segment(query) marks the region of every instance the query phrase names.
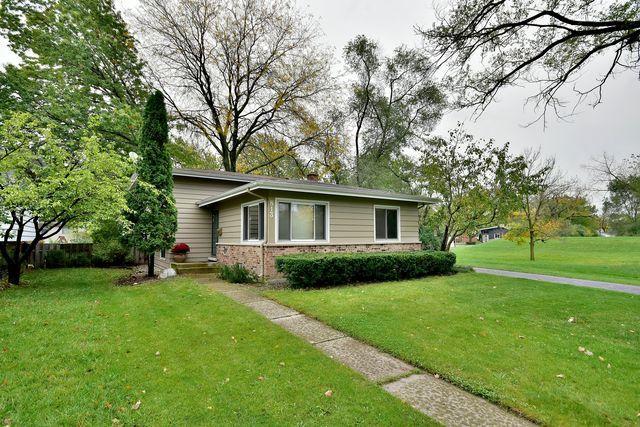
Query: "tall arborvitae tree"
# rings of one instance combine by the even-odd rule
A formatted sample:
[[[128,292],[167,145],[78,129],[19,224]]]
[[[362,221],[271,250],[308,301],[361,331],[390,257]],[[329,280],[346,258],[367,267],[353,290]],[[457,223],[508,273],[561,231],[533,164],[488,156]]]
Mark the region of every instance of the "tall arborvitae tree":
[[[172,164],[171,159],[167,151],[168,133],[167,114],[163,96],[161,92],[157,91],[149,97],[145,108],[142,127],[139,139],[139,153],[140,157],[137,167],[137,181],[128,195],[128,204],[130,211],[128,215],[132,225],[128,238],[130,245],[139,249],[149,255],[148,272],[149,277],[154,275],[154,253],[160,250],[167,249],[173,244],[177,227],[177,212],[173,195]]]

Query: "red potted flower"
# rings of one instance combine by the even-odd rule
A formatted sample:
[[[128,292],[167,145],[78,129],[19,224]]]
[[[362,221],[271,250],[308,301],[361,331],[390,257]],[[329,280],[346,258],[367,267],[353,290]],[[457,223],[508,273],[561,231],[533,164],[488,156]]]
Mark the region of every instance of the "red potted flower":
[[[190,248],[186,243],[178,243],[173,246],[173,247],[171,251],[173,255],[173,260],[178,263],[186,262],[187,254],[188,252],[189,254]]]

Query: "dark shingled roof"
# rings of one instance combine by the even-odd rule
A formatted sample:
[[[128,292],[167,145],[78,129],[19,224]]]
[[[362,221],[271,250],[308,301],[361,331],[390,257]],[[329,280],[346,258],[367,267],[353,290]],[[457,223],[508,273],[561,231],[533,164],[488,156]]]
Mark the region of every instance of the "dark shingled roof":
[[[263,188],[287,191],[342,195],[346,196],[374,198],[407,201],[412,201],[420,203],[433,203],[437,200],[420,195],[413,195],[359,187],[325,183],[316,181],[287,179],[260,175],[246,174],[234,172],[179,168],[173,170],[173,175],[178,176],[209,179],[214,179],[241,182],[246,184],[216,196],[201,200],[198,205],[203,206],[253,190]]]

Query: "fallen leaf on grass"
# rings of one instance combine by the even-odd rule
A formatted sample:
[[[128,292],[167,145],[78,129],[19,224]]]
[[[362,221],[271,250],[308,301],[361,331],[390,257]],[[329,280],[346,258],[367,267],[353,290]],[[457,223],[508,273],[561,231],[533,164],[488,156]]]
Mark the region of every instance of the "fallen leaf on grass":
[[[327,397],[332,397],[333,393],[332,390],[328,390],[323,394]]]
[[[557,373],[556,378],[564,378],[566,377],[562,374],[558,374]]]
[[[232,342],[233,340],[236,345],[237,343],[237,338],[236,340],[235,336],[231,336]]]
[[[137,410],[139,409],[141,405],[141,401],[139,400],[133,405],[132,406],[132,410]]]
[[[586,355],[590,357],[593,356],[593,352],[588,350],[586,350],[585,352],[585,356]]]
[[[518,339],[525,339],[525,336],[521,335],[520,336],[519,334]]]
[[[568,320],[569,323],[574,323],[576,322],[575,317],[570,317]]]
[[[262,376],[260,376],[256,379],[258,379],[258,381],[264,381],[264,377]]]
[[[110,409],[112,408],[112,404],[108,402],[106,402],[105,401],[104,406],[106,409]]]
[[[160,351],[156,351],[155,356],[160,356]]]
[[[601,356],[598,356],[598,359],[601,361],[605,361],[605,358]]]
[[[582,346],[578,347],[578,351],[583,353],[587,350],[583,347]]]
[[[439,374],[435,373],[437,374],[434,374],[434,376],[437,380],[438,379],[440,378]]]

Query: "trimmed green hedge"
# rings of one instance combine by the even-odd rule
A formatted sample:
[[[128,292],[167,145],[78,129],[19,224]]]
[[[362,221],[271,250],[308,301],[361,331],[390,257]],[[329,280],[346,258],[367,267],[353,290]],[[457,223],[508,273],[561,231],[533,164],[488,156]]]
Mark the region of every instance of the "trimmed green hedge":
[[[415,251],[411,252],[353,253],[308,254],[283,256],[276,258],[276,270],[284,274],[291,286],[297,288],[323,287],[362,282],[375,282],[400,280],[440,274],[448,274],[452,272],[456,259],[455,254],[447,252],[433,251]]]

